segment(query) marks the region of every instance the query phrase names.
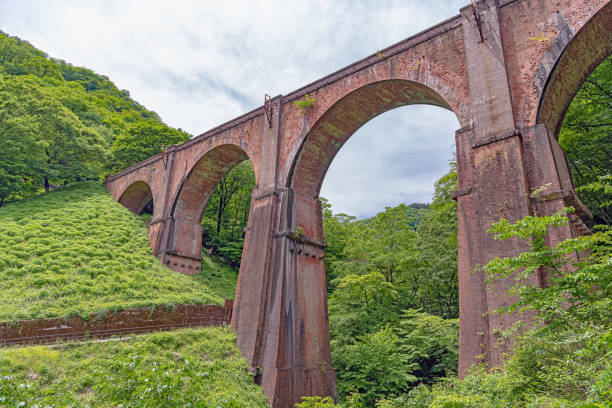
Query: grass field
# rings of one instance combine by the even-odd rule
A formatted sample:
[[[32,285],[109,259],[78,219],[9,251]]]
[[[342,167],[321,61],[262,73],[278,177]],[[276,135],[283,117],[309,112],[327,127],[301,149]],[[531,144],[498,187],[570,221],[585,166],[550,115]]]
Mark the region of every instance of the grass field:
[[[45,346],[5,349],[0,349],[0,407],[175,407],[269,407],[262,388],[254,384],[246,362],[235,345],[235,335],[231,329],[207,328],[203,329],[187,329],[135,337],[127,341],[114,341],[79,343],[68,343],[51,347]]]
[[[233,298],[237,276],[236,271],[205,258],[201,275],[186,276],[162,266],[152,254],[148,245],[146,228],[142,220],[114,201],[100,183],[81,183],[22,201],[6,204],[0,210],[0,321],[7,321],[89,314],[142,306],[204,303],[221,304],[224,298]]]

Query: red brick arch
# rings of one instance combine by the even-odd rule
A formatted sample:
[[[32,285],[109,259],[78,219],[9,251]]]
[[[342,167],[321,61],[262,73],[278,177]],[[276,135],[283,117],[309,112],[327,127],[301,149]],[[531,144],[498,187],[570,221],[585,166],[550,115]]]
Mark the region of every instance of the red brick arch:
[[[316,121],[302,142],[289,173],[287,185],[297,191],[318,196],[325,175],[333,159],[342,146],[356,131],[368,121],[385,112],[398,107],[415,104],[425,104],[437,106],[453,111],[451,105],[436,91],[418,82],[402,79],[392,79],[379,81],[367,84],[343,96],[326,110]],[[450,96],[455,108],[459,113],[458,117],[466,121],[465,110],[458,99],[446,84],[439,87],[439,89],[444,89],[446,94]],[[435,82],[440,84],[439,80]]]
[[[118,200],[118,202],[135,214],[140,214],[151,200],[156,201],[152,193],[150,186],[144,181],[140,181],[136,181],[127,187]],[[152,204],[155,208],[155,202]]]
[[[202,243],[202,231],[201,222],[206,207],[214,190],[224,175],[241,162],[250,158],[247,152],[241,147],[235,144],[220,144],[203,154],[180,183],[170,209],[170,216],[172,220],[172,232],[167,239],[164,263],[182,272],[190,274],[199,272],[200,268]]]
[[[571,32],[563,42],[567,41],[563,48],[551,46],[540,64],[540,71],[543,75],[548,73],[539,102],[535,123],[543,123],[557,137],[565,114],[576,93],[587,78],[603,60],[612,53],[612,3],[608,3],[591,18],[583,24],[573,36]],[[554,61],[553,69],[547,72],[546,64]]]
[[[460,9],[460,14],[371,55],[288,94],[265,99],[265,105],[106,179],[105,185],[115,198],[137,211],[146,191],[140,184],[126,190],[135,181],[147,181],[155,201],[155,213],[148,229],[153,252],[168,266],[185,273],[196,273],[200,270],[201,217],[210,194],[222,176],[236,163],[251,157],[257,181],[253,194],[232,320],[240,350],[258,374],[256,378],[274,407],[291,407],[304,395],[337,395],[329,345],[323,233],[318,193],[327,169],[344,142],[364,123],[385,111],[408,104],[425,103],[453,110],[461,127],[456,133],[458,184],[457,193],[459,304],[460,308],[459,375],[464,375],[474,363],[501,364],[504,354],[511,351],[509,342],[500,342],[499,333],[512,326],[520,316],[494,313],[514,301],[508,294],[509,280],[489,287],[483,274],[473,270],[493,258],[515,256],[527,248],[519,241],[499,243],[485,231],[502,217],[513,221],[535,213],[548,216],[569,203],[580,210],[568,227],[556,229],[548,238],[551,243],[586,232],[582,219],[589,215],[576,198],[565,159],[556,138],[565,111],[582,82],[612,50],[611,0],[479,0]],[[293,103],[307,94],[317,99],[313,106],[301,111]],[[532,285],[545,286],[547,277],[539,274],[530,277]],[[546,194],[532,198],[531,191],[547,184]]]

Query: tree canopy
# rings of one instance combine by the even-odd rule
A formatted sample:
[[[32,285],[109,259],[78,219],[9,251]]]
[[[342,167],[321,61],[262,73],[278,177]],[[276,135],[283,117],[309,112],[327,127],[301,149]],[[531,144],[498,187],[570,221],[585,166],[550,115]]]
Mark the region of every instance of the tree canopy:
[[[0,125],[0,150],[4,153],[0,164],[0,205],[6,200],[19,199],[70,181],[99,179],[107,174],[118,171],[160,152],[164,146],[183,142],[189,139],[189,134],[165,125],[158,116],[130,98],[129,92],[117,89],[109,79],[85,68],[75,67],[63,61],[51,58],[25,41],[0,32]]]

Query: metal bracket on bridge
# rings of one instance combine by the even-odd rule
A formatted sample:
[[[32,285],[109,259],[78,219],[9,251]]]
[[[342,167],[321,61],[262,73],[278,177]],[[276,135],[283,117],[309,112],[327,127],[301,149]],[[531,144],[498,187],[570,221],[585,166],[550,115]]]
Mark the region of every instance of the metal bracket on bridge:
[[[270,128],[272,127],[272,116],[273,110],[271,102],[271,97],[267,94],[265,94],[264,99],[264,109],[267,120]]]

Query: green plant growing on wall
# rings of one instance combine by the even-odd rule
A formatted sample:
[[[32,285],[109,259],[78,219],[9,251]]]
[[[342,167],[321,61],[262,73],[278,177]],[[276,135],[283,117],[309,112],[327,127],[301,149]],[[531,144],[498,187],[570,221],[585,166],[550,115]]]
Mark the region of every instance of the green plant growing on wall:
[[[303,97],[303,98],[294,102],[294,104],[298,109],[303,110],[304,110],[314,105],[316,101],[316,97],[311,97],[306,93]]]

